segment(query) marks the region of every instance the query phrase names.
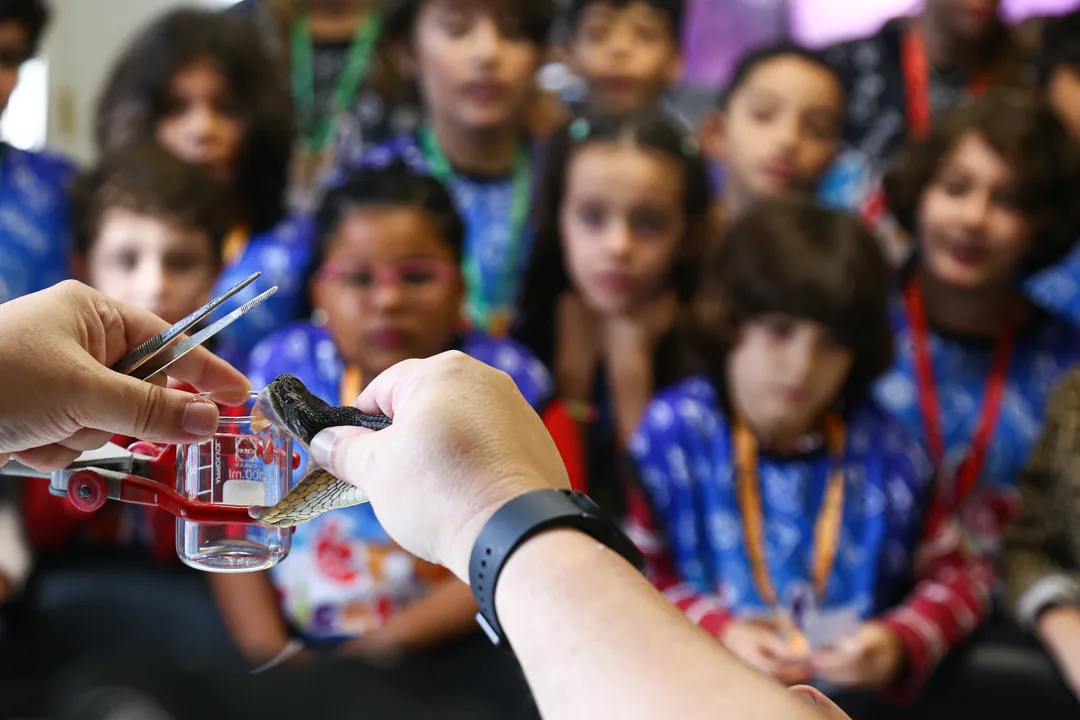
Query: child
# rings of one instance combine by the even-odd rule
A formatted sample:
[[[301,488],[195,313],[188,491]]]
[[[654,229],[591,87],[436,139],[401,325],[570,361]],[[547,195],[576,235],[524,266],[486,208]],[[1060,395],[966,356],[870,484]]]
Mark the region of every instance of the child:
[[[69,219],[66,198],[67,188],[76,171],[70,162],[47,153],[24,151],[4,143],[0,152],[0,303],[49,287],[69,277],[68,252]],[[4,111],[18,83],[20,67],[36,53],[50,16],[49,5],[43,0],[4,0],[0,5],[0,112]]]
[[[875,169],[880,171],[907,142],[923,137],[931,126],[931,118],[970,95],[979,95],[991,87],[1020,87],[1030,84],[1030,57],[999,16],[999,0],[928,0],[917,17],[902,17],[891,20],[871,36],[840,43],[822,51],[839,75],[848,94],[843,138],[845,146],[866,158]]]
[[[870,382],[890,364],[892,340],[887,310],[889,270],[873,238],[849,215],[821,209],[805,198],[761,200],[746,212],[705,259],[697,318],[706,374],[684,380],[656,396],[629,446],[645,491],[632,495],[634,535],[653,557],[653,579],[680,608],[745,661],[792,685],[813,678],[834,685],[912,690],[936,653],[921,633],[928,630],[950,643],[956,619],[977,613],[973,598],[958,595],[933,608],[921,596],[922,584],[897,608],[914,566],[917,580],[936,585],[962,561],[957,554],[935,563],[913,561],[931,469],[917,442],[869,398]]]
[[[230,221],[225,192],[200,168],[187,164],[155,145],[142,145],[105,159],[101,165],[81,178],[72,189],[71,202],[76,221],[71,264],[79,279],[103,293],[148,310],[171,323],[179,321],[206,303],[221,267],[221,249]],[[167,513],[113,502],[91,515],[74,509],[66,499],[50,496],[46,483],[31,481],[25,485],[24,499],[28,534],[38,551],[67,550],[82,543],[99,548],[125,547],[140,552],[149,551],[159,563],[175,563],[175,518]],[[114,442],[127,447],[133,438],[114,438]]]
[[[318,270],[309,287],[322,324],[303,323],[281,330],[252,350],[251,379],[260,388],[283,372],[298,376],[315,393],[331,404],[351,404],[369,381],[390,366],[409,358],[422,358],[456,348],[509,373],[532,405],[542,407],[551,392],[549,376],[540,364],[513,342],[458,331],[465,286],[459,268],[466,232],[447,192],[431,177],[414,175],[403,163],[394,163],[384,170],[359,170],[326,196],[317,219],[321,241]],[[475,606],[468,588],[448,573],[420,561],[394,545],[379,524],[368,504],[328,514],[297,529],[290,557],[269,573],[216,578],[219,600],[241,646],[253,661],[266,661],[288,646],[288,622],[312,648],[339,647],[343,652],[387,655],[417,651],[438,645],[475,629]]]
[[[155,144],[135,148],[108,158],[96,169],[79,180],[72,192],[72,204],[78,221],[75,228],[72,263],[79,278],[107,295],[150,311],[170,323],[178,322],[207,302],[221,267],[221,249],[229,228],[230,216],[225,191],[200,168],[183,162]]]
[[[1054,659],[1073,693],[1080,696],[1080,554],[1075,531],[1078,515],[1075,501],[1080,453],[1077,412],[1080,407],[1080,374],[1073,370],[1054,390],[1048,405],[1044,432],[1018,482],[1021,498],[1021,510],[1006,535],[1004,562],[1006,594],[1013,613],[1023,628],[1036,634]]]
[[[1039,434],[1049,393],[1066,370],[1080,360],[1080,333],[1066,321],[1038,309],[1022,296],[1020,281],[1027,274],[1061,260],[1080,234],[1080,162],[1075,144],[1053,114],[1027,92],[997,90],[940,115],[924,141],[912,145],[885,180],[885,191],[893,214],[912,238],[915,250],[894,305],[894,326],[900,351],[892,369],[877,382],[874,393],[883,406],[926,445],[940,477],[929,522],[940,525],[945,514],[960,519],[954,528],[974,553],[993,558],[998,551],[1004,526],[1019,504],[1015,484]]]
[[[693,294],[699,252],[707,232],[709,197],[706,173],[694,138],[681,131],[661,110],[651,109],[619,117],[575,120],[553,138],[541,199],[538,237],[523,288],[520,319],[513,333],[554,371],[558,396],[575,407],[587,454],[589,494],[613,513],[621,510],[621,489],[615,473],[616,457],[655,390],[678,377],[676,316]]]
[[[843,122],[844,92],[839,79],[818,54],[795,45],[781,44],[754,50],[741,59],[719,104],[706,120],[701,131],[703,149],[711,161],[722,166],[722,181],[718,181],[719,211],[725,220],[731,221],[754,199],[791,192],[812,193],[835,158]]]
[[[241,369],[252,346],[265,335],[304,314],[304,273],[313,251],[309,223],[302,220],[283,222],[293,135],[293,121],[289,94],[253,28],[225,13],[182,8],[165,14],[138,35],[117,61],[98,106],[96,124],[97,145],[104,156],[155,140],[178,158],[203,166],[219,181],[225,183],[234,225],[223,249],[224,267],[214,291],[218,294],[258,270],[264,277],[229,301],[223,309],[233,310],[274,284],[280,288],[276,294],[216,336],[216,352]]]
[[[529,219],[533,190],[533,152],[525,127],[535,96],[534,81],[554,14],[553,0],[517,3],[488,0],[453,2],[446,0],[402,0],[386,13],[384,31],[386,38],[406,60],[404,67],[420,89],[428,122],[416,136],[408,135],[371,149],[348,164],[381,168],[400,156],[417,172],[429,173],[449,189],[466,224],[463,264],[467,290],[465,315],[471,329],[497,336],[505,335],[511,322],[520,277],[531,243]]]
[[[396,103],[397,80],[393,75],[386,47],[380,41],[382,22],[381,3],[368,0],[244,0],[229,9],[258,27],[271,54],[278,60],[283,74],[289,78],[297,111],[298,137],[290,186],[291,207],[296,211],[314,212],[326,173],[334,167],[337,154],[359,152],[364,144],[384,141],[398,134],[415,129],[418,113],[411,103]]]
[[[567,11],[566,19],[569,29],[568,63],[571,69],[584,80],[587,92],[583,110],[589,115],[620,113],[659,106],[664,93],[681,79],[682,59],[680,44],[684,4],[682,0],[572,0]]]

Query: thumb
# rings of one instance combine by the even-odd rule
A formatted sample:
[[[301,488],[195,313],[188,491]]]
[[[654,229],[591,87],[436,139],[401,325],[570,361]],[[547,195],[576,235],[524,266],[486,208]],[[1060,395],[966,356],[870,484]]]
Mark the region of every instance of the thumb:
[[[189,443],[204,440],[217,429],[219,418],[218,407],[208,399],[180,390],[164,388],[155,384],[119,374],[103,367],[92,378],[76,405],[73,415],[81,426],[113,433],[131,436],[141,440],[164,443]]]
[[[312,439],[310,446],[312,460],[321,467],[326,469],[339,478],[369,493],[363,482],[376,474],[365,471],[369,466],[371,457],[368,437],[376,432],[362,427],[345,426],[330,428],[321,432]],[[392,432],[392,427],[380,432]]]

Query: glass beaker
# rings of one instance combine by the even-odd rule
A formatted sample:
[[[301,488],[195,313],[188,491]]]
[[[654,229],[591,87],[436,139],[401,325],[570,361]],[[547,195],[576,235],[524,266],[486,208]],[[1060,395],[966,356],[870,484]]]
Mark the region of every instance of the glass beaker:
[[[189,500],[207,504],[246,507],[275,505],[291,487],[293,463],[292,438],[274,425],[257,430],[253,428],[249,411],[257,394],[253,392],[242,416],[234,409],[223,409],[218,429],[214,436],[203,442],[177,447],[177,491]],[[291,530],[267,527],[259,524],[219,523],[201,523],[178,519],[176,533],[177,554],[185,564],[203,571],[227,573],[256,571],[270,568],[285,558],[291,547]]]

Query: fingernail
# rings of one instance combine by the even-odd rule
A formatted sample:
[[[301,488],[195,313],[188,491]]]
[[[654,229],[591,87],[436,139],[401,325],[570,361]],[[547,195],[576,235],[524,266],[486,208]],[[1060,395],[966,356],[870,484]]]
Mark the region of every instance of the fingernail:
[[[819,706],[817,695],[814,692],[804,688],[798,688],[793,691],[801,697],[812,706]]]
[[[200,437],[212,434],[218,425],[218,409],[212,402],[199,398],[194,398],[187,404],[182,420],[182,428],[184,432]]]
[[[333,451],[338,435],[336,428],[330,428],[319,433],[312,440],[310,446],[311,456],[315,463],[324,468],[330,468]]]

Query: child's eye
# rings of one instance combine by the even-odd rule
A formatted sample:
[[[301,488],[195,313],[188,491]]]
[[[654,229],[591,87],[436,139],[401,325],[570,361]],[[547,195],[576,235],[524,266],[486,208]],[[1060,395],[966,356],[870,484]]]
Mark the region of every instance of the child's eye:
[[[806,119],[805,126],[810,135],[819,140],[826,141],[834,139],[837,133],[835,121],[832,118],[811,116]]]
[[[472,15],[462,10],[447,7],[441,14],[439,20],[444,30],[452,37],[460,37],[468,33],[471,28],[473,21]]]
[[[579,220],[585,225],[591,229],[597,229],[603,226],[606,216],[604,209],[596,205],[585,205],[580,208],[578,212]]]
[[[641,236],[653,236],[663,234],[670,226],[670,220],[666,212],[655,210],[644,210],[633,213],[631,220],[631,225],[635,234]]]
[[[599,20],[593,20],[584,25],[580,32],[587,43],[602,43],[607,37],[610,30],[610,22]]]
[[[135,252],[121,252],[114,256],[114,263],[119,269],[130,272],[134,270],[139,265],[139,255]]]
[[[180,274],[190,272],[202,265],[200,257],[193,255],[179,255],[170,257],[166,260],[166,265],[169,271],[173,273]]]
[[[766,123],[772,121],[778,114],[777,106],[771,105],[763,105],[751,106],[750,113],[752,119],[759,123]]]
[[[368,270],[362,270],[357,272],[345,273],[342,276],[343,280],[348,284],[354,287],[361,288],[370,288],[374,283],[374,273]]]
[[[662,41],[664,33],[661,27],[653,23],[643,23],[637,26],[636,31],[637,36],[640,41],[648,43],[653,43]]]
[[[434,276],[431,272],[423,270],[405,270],[400,275],[402,282],[408,285],[418,286],[427,284],[433,282]]]
[[[951,176],[942,179],[940,184],[944,192],[951,197],[959,197],[968,193],[971,188],[971,184],[966,178]]]

